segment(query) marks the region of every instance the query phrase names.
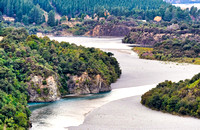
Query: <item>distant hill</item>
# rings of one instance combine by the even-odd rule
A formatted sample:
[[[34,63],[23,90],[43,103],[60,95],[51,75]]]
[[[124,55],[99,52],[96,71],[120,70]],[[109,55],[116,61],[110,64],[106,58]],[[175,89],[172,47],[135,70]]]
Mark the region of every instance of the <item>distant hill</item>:
[[[164,0],[167,2],[174,4],[180,4],[193,3],[200,3],[200,0]]]
[[[110,12],[108,13],[117,16],[133,16],[137,17],[141,19],[145,19],[145,11],[150,11],[149,14],[155,15],[155,13],[151,11],[153,10],[157,10],[162,7],[166,9],[166,8],[171,5],[162,0],[125,0],[127,1],[121,0],[100,0],[102,1],[96,0],[42,0],[0,0],[0,16],[1,18],[1,14],[11,17],[15,18],[16,23],[17,22],[27,22],[31,24],[33,23],[40,24],[44,22],[45,22],[45,12],[49,13],[52,10],[59,13],[62,16],[66,16],[75,18],[76,17],[80,17],[83,15],[87,14],[91,16],[95,15],[96,14],[100,17],[106,17],[105,15],[105,11]]]
[[[95,17],[95,16],[108,18],[106,17],[109,15],[129,17],[132,17],[136,19],[153,20],[157,16],[165,17],[164,21],[171,21],[172,19],[185,20],[185,16],[187,17],[189,16],[189,12],[181,10],[180,8],[174,6],[166,2],[178,3],[191,1],[189,0],[166,0],[167,2],[160,0],[104,0],[100,0],[102,1],[96,0],[0,0],[0,22],[3,15],[11,17],[15,19],[15,22],[21,22],[25,24],[35,24],[39,25],[46,22],[47,13],[53,10],[57,15],[61,16],[68,16],[68,18],[73,18],[77,17],[81,18],[83,16],[88,15],[91,17]],[[177,11],[179,15],[174,15]]]

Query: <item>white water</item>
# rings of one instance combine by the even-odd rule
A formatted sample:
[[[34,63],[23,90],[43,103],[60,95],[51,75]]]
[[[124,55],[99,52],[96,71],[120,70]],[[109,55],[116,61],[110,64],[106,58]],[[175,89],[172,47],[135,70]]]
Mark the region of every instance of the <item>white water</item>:
[[[143,94],[150,89],[156,86],[156,84],[167,79],[170,80],[177,81],[183,79],[190,78],[196,73],[200,72],[200,67],[195,65],[180,64],[172,63],[168,63],[157,61],[139,59],[135,53],[131,51],[131,48],[126,45],[121,43],[121,38],[97,38],[75,37],[53,37],[50,39],[55,39],[59,41],[67,41],[78,45],[82,45],[88,47],[93,47],[100,48],[106,51],[110,51],[115,54],[115,56],[118,60],[122,69],[122,76],[117,82],[112,84],[111,87],[114,88],[112,92],[108,93],[95,95],[87,96],[83,98],[65,99],[58,101],[53,103],[47,104],[41,107],[41,104],[34,106],[38,109],[33,110],[31,120],[33,122],[33,126],[32,130],[36,130],[57,129],[67,129],[67,127],[80,125],[84,120],[84,116],[91,111],[103,105],[112,101],[124,98]]]

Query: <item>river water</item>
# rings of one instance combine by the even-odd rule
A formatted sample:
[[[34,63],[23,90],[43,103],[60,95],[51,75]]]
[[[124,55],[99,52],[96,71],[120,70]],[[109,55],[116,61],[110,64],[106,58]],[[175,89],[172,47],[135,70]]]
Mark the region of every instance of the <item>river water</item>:
[[[89,95],[84,97],[74,98],[70,98],[62,99],[58,101],[51,103],[35,103],[30,104],[30,108],[32,112],[31,120],[33,124],[32,130],[60,129],[58,130],[66,129],[70,126],[77,126],[83,123],[85,115],[96,108],[100,107],[103,105],[112,101],[134,96],[141,95],[150,89],[154,87],[160,82],[167,80],[178,81],[182,79],[191,78],[195,74],[200,73],[200,67],[196,65],[182,64],[173,63],[169,62],[164,62],[149,60],[139,59],[136,53],[132,52],[129,46],[121,43],[121,38],[100,38],[78,37],[50,37],[53,39],[60,41],[65,41],[88,47],[92,47],[99,48],[103,50],[112,52],[119,62],[122,70],[122,74],[120,78],[117,82],[112,84],[111,87],[113,88],[112,92],[99,94]]]

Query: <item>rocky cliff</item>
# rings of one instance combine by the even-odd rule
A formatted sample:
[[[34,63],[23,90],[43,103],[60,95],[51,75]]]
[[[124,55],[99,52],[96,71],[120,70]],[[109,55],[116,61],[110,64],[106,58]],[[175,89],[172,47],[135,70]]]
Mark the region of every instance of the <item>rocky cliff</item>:
[[[40,76],[32,76],[30,82],[28,84],[28,88],[29,98],[30,96],[29,101],[32,102],[46,102],[55,101],[59,99],[60,99],[61,95],[58,88],[58,82],[57,82],[55,77],[57,76],[50,76],[45,79],[44,77]]]
[[[94,94],[102,92],[110,91],[111,89],[110,85],[106,83],[106,81],[99,75],[93,76],[95,77],[91,77],[85,72],[80,76],[76,76],[78,75],[74,76],[68,75],[70,79],[69,79],[68,83],[69,93],[72,94],[77,94],[75,95],[84,94]]]
[[[131,30],[131,28],[125,25],[112,25],[106,24],[104,25],[97,25],[94,29],[90,31],[85,34],[87,36],[95,36],[93,37],[98,36],[124,36],[128,34]]]
[[[46,78],[45,78],[41,76],[31,76],[31,79],[29,83],[28,84],[29,102],[48,102],[55,101],[61,98],[61,94],[59,90],[59,81],[58,83],[57,78],[54,74],[54,76],[50,76]],[[67,83],[68,85],[68,90],[69,94],[81,95],[86,94],[95,94],[97,93],[111,91],[111,88],[109,84],[99,75],[93,76],[89,76],[85,71],[83,74],[79,76],[77,75],[72,75],[68,74],[69,79]]]

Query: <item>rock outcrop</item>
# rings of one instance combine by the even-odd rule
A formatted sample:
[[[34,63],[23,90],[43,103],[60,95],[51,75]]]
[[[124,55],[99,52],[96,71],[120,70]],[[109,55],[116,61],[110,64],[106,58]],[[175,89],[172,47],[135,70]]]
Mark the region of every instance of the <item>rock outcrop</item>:
[[[50,102],[55,101],[61,98],[61,94],[59,91],[59,87],[58,89],[59,83],[55,75],[54,76],[50,76],[46,78],[45,78],[41,76],[31,76],[31,80],[28,83],[29,102]],[[67,83],[68,85],[68,93],[71,94],[79,95],[90,94],[95,94],[97,93],[111,91],[111,87],[110,86],[100,75],[92,76],[93,77],[89,76],[85,71],[83,74],[79,76],[75,75],[75,76],[68,74],[69,79]]]
[[[54,77],[57,77],[55,76],[50,76],[46,78],[45,78],[41,76],[31,76],[31,79],[29,83],[28,84],[28,91],[29,95],[30,99],[29,97],[29,102],[48,102],[55,101],[59,99],[60,99],[61,95],[58,89],[58,83]]]
[[[85,34],[87,36],[91,36],[95,37],[96,36],[124,36],[128,34],[131,30],[131,28],[125,25],[112,25],[106,24],[104,25],[97,25],[94,29],[90,31]]]
[[[111,88],[109,84],[107,84],[105,80],[99,75],[97,75],[94,77],[93,78],[89,76],[85,71],[81,76],[76,76],[78,75],[74,76],[68,75],[70,79],[69,79],[68,83],[69,93],[72,94],[80,95],[85,94],[94,94],[98,93],[103,92],[111,91]]]

